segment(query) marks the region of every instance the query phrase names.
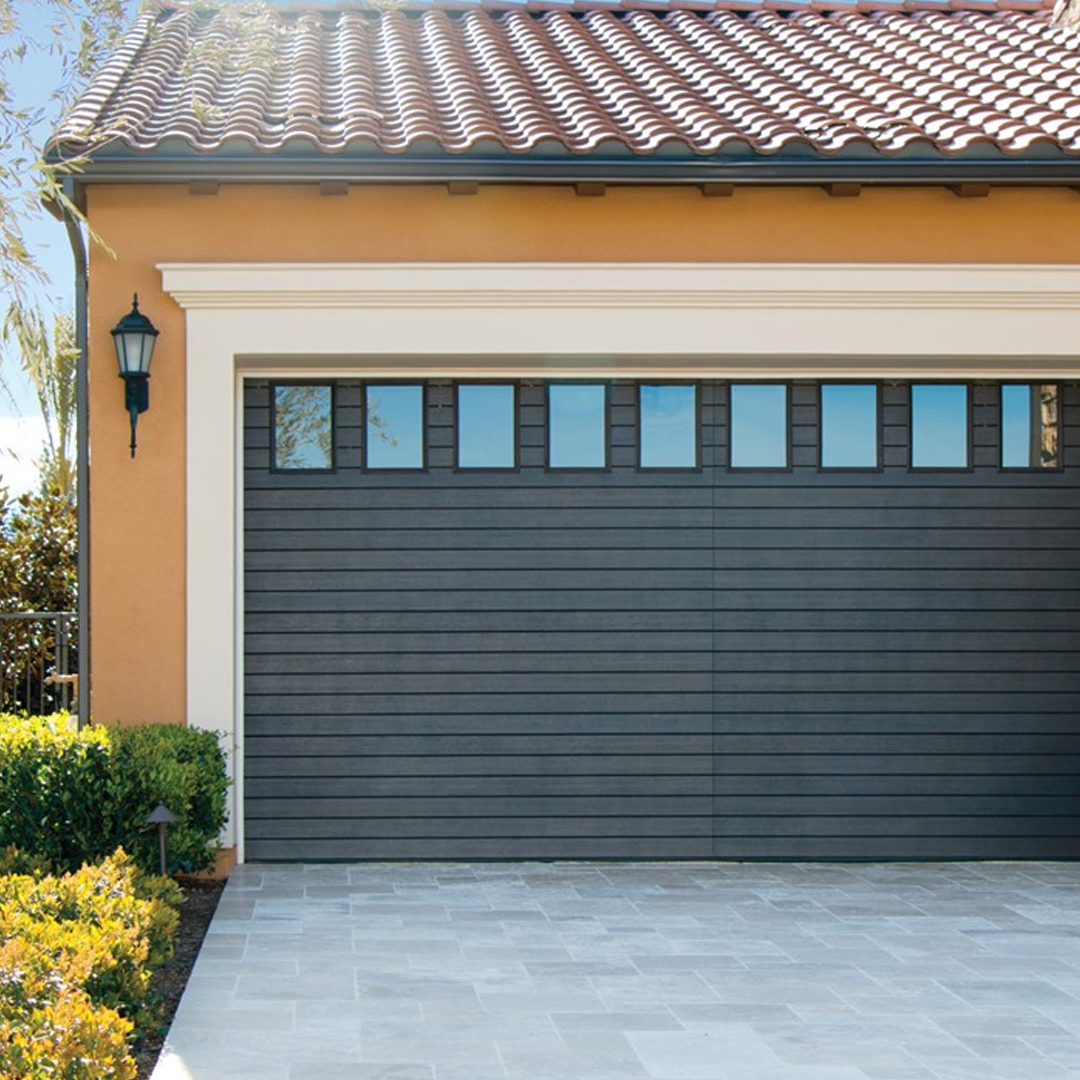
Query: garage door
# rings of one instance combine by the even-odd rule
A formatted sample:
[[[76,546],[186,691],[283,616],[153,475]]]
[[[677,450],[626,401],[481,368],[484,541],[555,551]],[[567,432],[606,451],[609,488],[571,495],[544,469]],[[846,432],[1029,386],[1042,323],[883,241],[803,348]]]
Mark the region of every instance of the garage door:
[[[244,816],[248,859],[483,858],[1021,858],[1080,856],[1080,672],[1080,499],[1080,388],[1072,385],[733,383],[371,383],[347,380],[245,383],[244,638]]]

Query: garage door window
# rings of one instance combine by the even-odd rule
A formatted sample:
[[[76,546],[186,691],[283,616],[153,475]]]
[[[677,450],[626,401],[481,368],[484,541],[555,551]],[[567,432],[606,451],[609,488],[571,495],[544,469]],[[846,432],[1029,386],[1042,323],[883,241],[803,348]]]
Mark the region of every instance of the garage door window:
[[[424,468],[424,425],[423,421],[424,391],[422,385],[386,384],[367,385],[365,397],[365,435],[366,465],[368,469],[406,470]]]
[[[334,389],[331,384],[277,384],[272,387],[272,458],[274,470],[282,471],[323,472],[333,470],[333,415]]]
[[[457,466],[462,469],[513,469],[516,465],[516,388],[511,384],[459,384],[456,389],[457,419]]]
[[[789,425],[788,410],[788,387],[781,384],[733,384],[730,389],[730,435],[731,439],[730,464],[732,468],[786,468],[788,464]]]
[[[699,461],[697,390],[696,385],[676,384],[656,385],[643,383],[639,388],[639,463],[641,467],[650,469],[697,468]]]
[[[872,384],[823,384],[820,389],[821,467],[827,469],[876,469],[879,463],[879,420],[878,387]]]
[[[966,469],[969,464],[970,426],[967,386],[956,384],[912,384],[911,389],[911,464],[913,468]]]
[[[1056,469],[1060,467],[1059,397],[1058,386],[1045,384],[1024,384],[1020,385],[1002,385],[1001,390],[1001,433],[1002,467],[1008,469]]]
[[[605,468],[607,464],[607,386],[603,384],[556,384],[547,386],[548,424],[548,466],[553,469],[574,468]]]

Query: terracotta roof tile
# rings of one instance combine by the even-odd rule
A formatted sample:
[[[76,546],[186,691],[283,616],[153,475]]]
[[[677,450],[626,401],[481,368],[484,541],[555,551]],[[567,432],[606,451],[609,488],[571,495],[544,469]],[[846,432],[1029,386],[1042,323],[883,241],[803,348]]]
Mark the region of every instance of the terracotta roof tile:
[[[1052,24],[1042,0],[754,0],[469,0],[370,4],[348,2],[279,9],[277,59],[270,70],[215,70],[211,65],[184,65],[198,44],[222,33],[220,21],[189,6],[158,1],[77,103],[54,138],[54,144],[76,151],[94,143],[146,152],[177,142],[195,151],[213,151],[235,143],[269,152],[293,145],[327,153],[398,154],[423,147],[452,155],[490,147],[512,154],[619,152],[648,155],[669,149],[699,155],[795,152],[813,155],[925,153],[954,156],[977,148],[1016,156],[1042,149],[1080,155],[1080,37]]]

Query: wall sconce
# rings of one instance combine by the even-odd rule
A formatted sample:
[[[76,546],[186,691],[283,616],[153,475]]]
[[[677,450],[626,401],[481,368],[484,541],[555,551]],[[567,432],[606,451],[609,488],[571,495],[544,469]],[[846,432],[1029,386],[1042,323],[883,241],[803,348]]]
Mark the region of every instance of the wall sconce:
[[[119,375],[125,382],[125,407],[130,415],[131,431],[131,457],[136,455],[136,428],[138,415],[148,409],[149,401],[148,383],[150,366],[157,337],[159,333],[148,318],[139,311],[137,292],[133,299],[133,310],[123,317],[111,331],[119,367]]]

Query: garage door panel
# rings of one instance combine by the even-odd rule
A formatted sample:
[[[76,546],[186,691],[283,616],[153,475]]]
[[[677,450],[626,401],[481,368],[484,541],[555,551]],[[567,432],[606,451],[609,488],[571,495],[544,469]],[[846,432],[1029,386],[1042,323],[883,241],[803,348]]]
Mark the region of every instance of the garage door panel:
[[[577,590],[602,588],[613,591],[630,591],[706,589],[711,585],[708,575],[700,570],[640,569],[564,569],[553,570],[476,568],[470,571],[428,567],[397,571],[253,571],[246,576],[249,589],[257,590],[265,586],[284,591],[389,590],[419,590],[554,591],[564,593],[563,602],[570,602]]]
[[[1016,646],[1023,648],[1024,636],[1022,632],[995,631],[985,632],[950,631],[884,631],[809,630],[797,632],[757,630],[730,631],[719,629],[716,638],[720,645],[716,655],[725,659],[732,653],[752,653],[784,657],[806,651],[819,651],[845,655],[862,653],[868,650],[884,653],[907,653],[913,657],[921,651],[920,646],[933,645],[935,650],[954,655],[977,651],[1008,653]],[[1080,637],[1080,631],[1057,631],[1052,635],[1041,635],[1044,641],[1049,640],[1054,652],[1075,650]],[[726,622],[725,614],[718,614],[716,621],[722,625]],[[910,646],[910,653],[902,647],[906,644]],[[1032,631],[1030,640],[1036,640]]]
[[[1045,713],[1067,713],[1076,716],[1076,693],[1043,693],[1034,702],[1031,694],[1009,693],[926,693],[911,691],[902,694],[880,695],[839,689],[831,692],[757,693],[721,693],[723,710],[719,715],[786,712],[795,717],[807,714],[848,712],[865,715],[880,711],[921,713],[926,712],[960,712],[975,714],[1001,711],[1019,713],[1027,709],[1030,715]],[[718,730],[723,730],[723,720],[718,720]],[[841,687],[846,680],[836,680]],[[1031,724],[1037,729],[1037,720]]]
[[[366,714],[364,729],[365,735],[422,736],[468,735],[485,736],[563,735],[585,732],[595,735],[618,737],[626,735],[689,734],[713,736],[713,714],[708,711],[696,713],[648,713],[635,714],[597,713],[535,713],[509,714],[501,712],[446,715],[418,714]],[[260,737],[271,735],[347,735],[355,733],[355,721],[350,714],[321,716],[298,711],[287,715],[267,716],[260,719]]]
[[[724,817],[722,806],[716,822],[717,837],[785,837],[789,836],[865,838],[870,837],[983,837],[989,840],[1054,838],[1080,840],[1080,828],[1075,817],[1031,814],[1009,817],[990,815],[971,816],[925,815],[816,816],[792,813],[791,817],[777,816]]]
[[[249,536],[245,551],[253,570],[278,566],[271,553],[332,551],[361,554],[366,551],[424,551],[460,548],[473,550],[588,551],[597,549],[630,550],[655,547],[658,537],[654,529],[604,528],[568,535],[565,529],[530,529],[494,528],[480,523],[468,528],[436,530],[377,527],[371,523],[360,529],[326,529],[314,534],[305,528],[290,528],[282,522],[282,528]],[[808,551],[940,551],[949,550],[1010,552],[1016,557],[1046,549],[1065,552],[1078,550],[1075,530],[1042,527],[1018,537],[1016,529],[980,528],[952,528],[945,530],[864,525],[857,530],[808,525],[771,535],[767,550],[760,547],[761,530],[756,527],[735,528],[725,522],[725,547],[716,553],[720,557],[741,549],[759,552],[764,557],[788,549]],[[711,550],[713,528],[712,521],[706,526],[664,529],[662,540],[666,551],[699,548]]]
[[[753,754],[767,755],[771,750],[782,749],[785,754],[846,755],[886,754],[896,756],[907,754],[927,756],[970,753],[973,743],[968,733],[937,734],[804,734],[795,732],[779,736],[770,734],[744,735],[717,733],[714,749],[721,759],[726,755]],[[982,734],[979,740],[979,751],[984,755],[1080,755],[1080,733],[1035,734],[1025,731],[1009,734]]]
[[[711,781],[706,775],[690,780],[684,775],[650,774],[636,775],[630,784],[624,775],[542,775],[483,777],[467,774],[436,777],[355,777],[296,776],[272,774],[248,777],[244,793],[254,801],[265,800],[271,808],[266,817],[276,817],[272,802],[283,797],[312,799],[429,798],[475,797],[483,778],[482,790],[488,798],[510,797],[526,799],[562,799],[569,796],[629,800],[665,798],[675,796],[684,799],[689,796],[710,799],[709,804],[694,812],[712,814]]]
[[[707,550],[660,547],[654,538],[653,545],[630,550],[606,545],[600,541],[593,547],[535,550],[525,547],[514,549],[503,548],[465,551],[446,549],[362,551],[277,552],[251,558],[251,572],[285,573],[290,572],[451,571],[563,571],[567,569],[596,571],[631,570],[655,574],[657,566],[663,566],[664,571],[712,570],[713,554]]]
[[[289,821],[318,820],[328,829],[342,826],[337,821],[364,822],[372,829],[378,819],[398,819],[411,835],[467,835],[594,835],[609,830],[614,835],[627,835],[637,830],[649,835],[662,824],[666,833],[705,835],[713,810],[711,789],[698,793],[656,796],[629,794],[622,796],[528,796],[510,795],[442,796],[425,793],[422,799],[425,815],[416,819],[417,801],[416,797],[343,797],[246,799],[246,817],[254,828],[259,820],[268,820],[268,830],[284,829]],[[601,818],[605,827],[596,827]]]
[[[850,534],[835,548],[822,546],[788,547],[764,550],[757,546],[738,548],[729,547],[716,552],[714,565],[717,570],[762,570],[777,571],[840,570],[846,575],[866,575],[872,588],[875,574],[879,570],[902,571],[911,575],[914,584],[922,571],[991,571],[1002,576],[1003,588],[1008,588],[1009,572],[1020,570],[1052,571],[1060,588],[1060,572],[1063,560],[1080,560],[1080,549],[1074,547],[1021,550],[1006,546],[998,548],[981,547],[972,551],[936,546],[956,537],[928,538],[924,530],[913,530],[905,546],[876,546],[876,538],[866,539],[863,547],[853,547]],[[805,537],[803,543],[821,545],[820,538]],[[532,561],[530,554],[525,557],[526,566]]]
[[[721,590],[812,590],[824,592],[841,591],[855,592],[901,590],[911,593],[925,593],[940,589],[949,591],[970,590],[997,592],[1020,590],[1026,592],[1067,592],[1074,605],[1080,600],[1078,591],[1063,584],[1060,570],[1013,567],[990,569],[971,568],[961,569],[835,569],[749,567],[717,570],[715,584]],[[1031,608],[1036,602],[1028,598],[1027,607]]]
[[[713,768],[711,755],[707,753],[638,755],[616,753],[585,759],[569,753],[528,754],[475,757],[463,763],[460,758],[442,756],[436,752],[414,755],[384,755],[369,753],[357,758],[346,757],[331,751],[324,755],[268,755],[264,747],[254,746],[247,756],[247,771],[252,776],[372,777],[376,778],[469,776],[483,778],[558,777],[623,777],[627,779],[626,791],[635,791],[636,778],[643,776],[669,776],[694,778],[688,783],[697,784],[701,776],[712,782]]]
[[[772,470],[738,469],[724,472],[718,505],[742,510],[755,509],[774,510],[783,505],[798,513],[837,511],[848,515],[894,509],[902,515],[914,510],[980,509],[992,512],[998,507],[1009,512],[1032,512],[1047,502],[1047,496],[1059,502],[1059,509],[1076,511],[1076,503],[1068,494],[1080,491],[1080,484],[1068,467],[1063,471],[999,471],[997,460],[984,469],[909,469],[910,431],[905,424],[895,430],[901,437],[895,447],[902,452],[902,459],[895,467],[875,470],[818,469],[817,462],[805,469]],[[998,434],[994,423],[992,448],[998,448]]]
[[[480,633],[471,632],[423,633],[306,633],[298,627],[292,634],[248,632],[246,638],[251,654],[312,652],[325,654],[339,648],[351,654],[378,653],[400,650],[406,652],[493,653],[554,656],[567,652],[609,654],[628,651],[646,653],[674,651],[681,646],[692,652],[708,652],[712,634],[707,631],[657,631],[595,632],[572,630],[531,635],[526,632]]]
[[[603,500],[594,499],[579,507],[538,507],[533,503],[523,507],[485,506],[482,513],[484,527],[495,528],[566,530],[579,528],[587,530],[642,528],[662,529],[669,523],[678,528],[703,528],[712,524],[712,512],[698,507],[666,509],[659,497],[652,506],[633,505],[614,507],[596,505]],[[470,525],[470,514],[460,509],[448,509],[420,506],[393,509],[393,528],[420,529],[462,528]],[[314,530],[331,529],[348,531],[370,525],[374,507],[367,505],[362,509],[344,510],[319,508],[303,509],[305,527]],[[282,513],[281,509],[266,510],[250,508],[245,514],[246,521],[254,529],[272,528]],[[473,513],[471,522],[476,528],[482,524]],[[745,516],[747,511],[736,511]],[[357,498],[354,502],[367,501]]]
[[[317,487],[318,475],[273,473],[265,491],[260,492],[253,522],[258,528],[271,514],[296,511],[339,514],[332,522],[340,529],[342,521],[363,520],[380,511],[402,527],[468,529],[481,523],[521,530],[523,520],[530,521],[541,513],[556,521],[582,518],[580,527],[612,528],[608,515],[623,519],[628,514],[669,514],[673,525],[685,521],[691,526],[704,519],[711,501],[712,482],[705,471],[631,473],[598,471],[544,472],[542,481],[525,472],[390,471],[325,474]],[[641,530],[649,521],[633,517],[623,527]],[[317,528],[322,518],[303,519]],[[417,514],[433,515],[428,521],[417,520]]]
[[[1064,471],[1001,472],[998,384],[972,384],[974,467],[967,471],[910,471],[909,385],[882,383],[884,469],[870,472],[819,470],[819,386],[810,380],[789,383],[791,469],[728,470],[727,384],[700,383],[702,468],[669,472],[637,469],[637,384],[611,381],[610,469],[547,471],[545,389],[542,380],[519,386],[521,468],[497,474],[454,469],[454,386],[448,379],[428,382],[426,471],[395,473],[361,469],[361,381],[339,383],[337,472],[315,476],[268,471],[268,386],[249,386],[245,510],[245,750],[250,858],[996,858],[1080,855],[1077,646],[1080,642],[1080,427],[1073,421],[1080,391],[1067,387]]]
[[[800,528],[838,530],[854,533],[861,529],[926,530],[932,532],[952,529],[1028,529],[1045,524],[1054,529],[1074,529],[1080,526],[1080,513],[1070,507],[1071,499],[1061,499],[1059,506],[1051,499],[1046,506],[995,507],[989,498],[984,506],[970,505],[967,500],[943,499],[940,507],[882,505],[873,507],[831,506],[796,508],[776,505],[778,495],[789,493],[787,488],[778,487],[772,493],[772,503],[756,507],[744,507],[737,502],[734,495],[726,491],[717,508],[717,524],[719,528],[769,530],[791,528],[798,521]],[[692,511],[680,510],[680,524],[694,525],[687,517]],[[795,475],[806,476],[796,469]]]
[[[1007,753],[989,754],[974,752],[955,754],[930,754],[915,750],[906,754],[884,753],[831,753],[809,756],[788,752],[785,739],[778,739],[765,754],[718,754],[715,763],[718,794],[723,791],[723,777],[728,775],[761,777],[802,775],[827,777],[864,776],[897,777],[896,790],[902,791],[907,776],[947,776],[967,774],[981,775],[1080,776],[1080,754]]]
[[[471,714],[480,709],[490,713],[516,714],[535,711],[539,703],[517,694],[494,693],[482,694],[420,694],[406,691],[390,694],[351,695],[303,693],[268,695],[246,694],[247,711],[253,716],[294,715],[298,712],[327,715],[338,715],[400,712],[407,714],[428,713],[450,715]],[[543,694],[542,706],[553,712],[581,713],[601,711],[612,714],[668,714],[673,712],[698,713],[712,706],[712,694],[574,694],[551,692]],[[257,730],[247,724],[247,734],[254,735]]]
[[[617,633],[691,631],[712,631],[712,612],[704,609],[600,610],[569,608],[555,611],[527,612],[512,610],[478,611],[388,611],[358,612],[338,609],[327,613],[302,610],[303,598],[294,594],[284,594],[292,599],[291,610],[273,610],[270,618],[263,618],[260,611],[250,612],[246,621],[250,633],[259,633],[261,629],[277,633],[298,633],[317,625],[323,632],[374,634],[397,632],[444,634],[449,633],[482,633],[487,634],[539,632]],[[569,658],[573,653],[562,651],[559,655]],[[334,654],[329,654],[327,659],[332,665]]]
[[[785,807],[813,813],[858,812],[901,812],[905,803],[931,796],[943,798],[960,813],[983,813],[1011,807],[1014,812],[1052,812],[1080,815],[1079,777],[1072,775],[1047,776],[939,775],[905,777],[899,795],[895,778],[876,776],[726,776],[721,794],[727,813],[753,813],[765,796],[785,796]],[[478,777],[470,775],[435,777],[343,777],[309,776],[267,771],[265,775],[249,775],[244,792],[253,799],[301,798],[442,797],[475,795]],[[536,775],[486,778],[482,789],[489,796],[537,797],[572,796],[642,798],[661,796],[686,796],[695,783],[678,774],[636,775],[632,784],[626,784],[624,776]],[[698,781],[695,785],[708,795],[712,786]],[[776,810],[770,802],[763,804],[769,814]]]
[[[983,632],[1023,634],[1034,631],[1053,647],[1060,632],[1071,633],[1080,623],[1080,610],[1057,609],[1036,611],[996,608],[973,608],[963,610],[829,609],[795,610],[726,610],[718,619],[726,631],[773,632],[859,632],[885,635],[885,640],[894,635],[933,634],[943,631],[967,634]],[[1018,638],[1018,647],[1023,650],[1023,638]]]
[[[885,800],[934,797],[955,798],[966,796],[990,796],[996,802],[999,797],[1060,796],[1075,798],[1080,787],[1080,775],[1073,773],[1053,774],[1012,774],[942,772],[898,775],[894,774],[844,773],[829,775],[810,771],[799,774],[725,774],[717,793],[723,798],[776,796],[788,798],[794,796],[838,796],[849,798],[860,796],[875,796]]]
[[[494,839],[476,838],[409,838],[395,834],[386,838],[328,840],[306,835],[301,839],[248,840],[247,855],[251,860],[316,861],[410,860],[433,859],[446,860],[643,859],[699,859],[711,857],[711,840],[704,836],[613,837],[605,834],[585,837],[511,837]]]
[[[864,861],[896,860],[900,861],[993,860],[1031,860],[1035,849],[1043,859],[1076,859],[1078,840],[1077,835],[1058,837],[1014,836],[1010,837],[990,836],[979,833],[935,837],[931,849],[924,835],[852,837],[839,832],[833,835],[768,837],[755,836],[718,838],[714,844],[714,858],[727,860],[748,861],[792,860],[797,861],[838,860]]]
[[[724,714],[722,726],[717,725],[717,735],[730,735],[829,734],[844,736],[855,734],[886,734],[916,736],[927,734],[995,734],[1014,735],[1018,732],[1051,735],[1058,734],[1075,735],[1078,727],[1074,712],[1051,713],[976,711],[905,712],[896,710],[897,703],[894,699],[884,708],[863,712],[829,712],[792,714],[788,711]]]
[[[1037,652],[967,650],[963,652],[903,650],[901,641],[893,637],[887,649],[862,652],[825,649],[825,643],[808,642],[806,648],[788,653],[744,651],[726,653],[717,660],[716,671],[725,674],[721,689],[730,690],[753,688],[729,680],[728,676],[740,674],[815,674],[822,678],[830,672],[853,676],[847,682],[850,689],[860,689],[860,681],[853,677],[869,674],[894,677],[902,673],[914,673],[921,689],[932,689],[939,683],[946,689],[971,689],[970,673],[994,674],[1007,686],[1013,686],[1011,676],[1017,674],[1032,676],[1024,683],[1015,683],[1015,689],[1052,690],[1072,690],[1075,670],[1075,651],[1065,649]],[[1055,674],[1065,676],[1064,685],[1055,686],[1052,679],[1042,677]],[[888,690],[887,679],[880,684],[870,683],[873,688]],[[770,679],[770,689],[784,689],[784,685]],[[800,681],[798,686],[813,690],[813,683]],[[991,684],[975,683],[977,689],[993,689]],[[941,676],[955,676],[952,683],[942,682]],[[1033,635],[1032,645],[1037,645],[1041,639]]]
[[[360,559],[366,551],[420,552],[447,549],[466,549],[478,552],[493,550],[524,551],[633,550],[656,547],[658,539],[655,529],[607,528],[571,535],[561,529],[532,529],[494,528],[478,520],[470,527],[437,530],[376,527],[369,521],[364,527],[350,530],[329,529],[316,533],[297,528],[280,528],[272,532],[250,535],[246,549],[252,570],[279,566],[271,552],[294,552],[309,554],[324,551],[354,553]],[[662,539],[665,550],[671,552],[698,548],[711,551],[712,521],[706,526],[683,528],[665,528]]]
[[[565,673],[640,673],[645,669],[671,676],[708,672],[711,653],[701,650],[694,652],[653,652],[645,650],[624,650],[616,653],[606,652],[599,656],[592,652],[535,654],[490,651],[435,654],[420,652],[345,653],[330,657],[324,653],[273,653],[253,652],[248,655],[246,667],[253,688],[268,689],[256,679],[265,675],[297,677],[396,673],[409,676],[426,673],[495,675],[505,671],[538,674]],[[394,637],[389,634],[385,640],[386,649],[393,649]]]
[[[536,592],[519,591],[499,592],[460,590],[446,591],[370,589],[365,591],[339,590],[332,593],[279,592],[272,589],[262,593],[247,593],[246,603],[253,614],[294,609],[308,602],[309,611],[342,611],[364,618],[367,614],[384,614],[390,611],[411,612],[565,612],[567,602],[572,600],[575,606],[568,610],[624,612],[677,611],[712,613],[712,597],[708,589],[692,588],[625,592],[588,589],[574,590],[571,595],[552,589]]]
[[[320,815],[314,819],[277,819],[265,822],[258,818],[249,820],[249,836],[271,838],[309,837],[352,839],[396,837],[436,841],[445,839],[518,840],[527,846],[531,838],[635,838],[642,840],[679,837],[710,841],[712,832],[712,819],[707,812],[700,816],[658,816],[635,818],[620,814],[591,817],[554,817],[549,815],[504,817],[494,813],[484,813],[477,817],[444,817],[406,818],[361,815],[338,820]]]
[[[577,692],[599,695],[621,692],[636,692],[652,696],[684,692],[703,696],[711,693],[712,677],[710,672],[623,671],[591,673],[558,672],[520,673],[514,670],[514,661],[510,658],[503,670],[490,673],[432,674],[417,673],[406,676],[411,693],[492,694],[544,695],[557,687],[562,694]],[[298,694],[367,695],[391,693],[402,686],[402,677],[397,673],[380,674],[318,676],[315,684],[310,676],[268,675],[253,676],[250,683],[252,695]],[[646,656],[643,666],[650,664]]]
[[[806,611],[825,610],[846,611],[889,610],[954,612],[958,610],[983,611],[1053,611],[1080,612],[1080,591],[1070,587],[1070,579],[1063,578],[1058,589],[1049,588],[1039,593],[1036,604],[1025,589],[1005,591],[953,587],[919,591],[905,586],[890,588],[837,588],[829,590],[800,587],[770,588],[767,580],[760,580],[758,588],[730,588],[719,575],[714,592],[717,611]]]
[[[888,695],[918,693],[924,698],[935,691],[954,699],[957,695],[999,693],[1027,697],[1029,707],[1040,708],[1041,698],[1070,697],[1075,693],[1076,671],[1038,672],[1001,670],[1002,665],[994,672],[949,672],[902,670],[890,670],[883,664],[878,672],[846,671],[842,678],[844,692],[854,695],[873,692],[880,693],[879,707],[888,706]],[[803,698],[829,693],[838,681],[836,672],[779,670],[767,672],[770,697],[788,692]],[[723,696],[751,693],[761,686],[761,673],[724,671],[716,689]],[[792,702],[799,712],[801,707]]]
[[[416,755],[436,753],[448,756],[531,755],[538,757],[545,752],[562,755],[703,754],[708,755],[711,749],[711,735],[665,733],[646,735],[621,734],[609,736],[585,732],[566,734],[555,740],[539,740],[533,735],[367,736],[363,735],[341,736],[258,736],[258,744],[252,747],[256,753],[289,756],[304,754],[334,754],[363,756],[374,754]]]
[[[1028,818],[1063,823],[1080,835],[1080,795],[1013,794],[963,795],[943,792],[934,798],[934,815],[926,814],[926,797],[920,794],[845,795],[813,794],[791,794],[783,796],[782,801],[774,796],[737,795],[724,791],[717,799],[717,816],[733,823],[742,819],[757,819],[757,824],[746,822],[747,828],[768,828],[770,822],[791,818],[824,822],[841,816],[857,819],[851,835],[862,835],[864,831],[876,829],[882,820],[889,820],[889,830],[901,827],[897,823],[918,823],[921,827],[925,819],[932,816],[948,833],[959,827],[968,827],[972,821],[992,822],[992,827],[1011,835],[1016,828],[1028,829]],[[721,836],[728,826],[721,825]],[[1059,834],[1056,823],[1052,831]]]

